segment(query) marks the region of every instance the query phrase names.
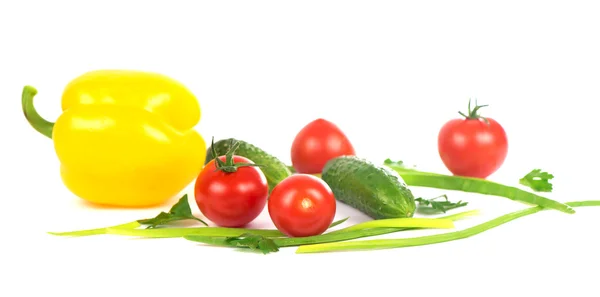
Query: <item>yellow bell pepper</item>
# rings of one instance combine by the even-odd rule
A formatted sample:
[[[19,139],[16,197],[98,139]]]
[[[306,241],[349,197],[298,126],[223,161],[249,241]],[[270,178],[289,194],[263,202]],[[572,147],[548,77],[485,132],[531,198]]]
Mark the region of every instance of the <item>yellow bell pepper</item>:
[[[161,204],[180,194],[197,176],[203,167],[206,155],[206,143],[202,136],[193,129],[201,118],[201,110],[195,95],[178,81],[161,74],[126,70],[99,70],[86,73],[72,80],[66,87],[62,95],[62,113],[55,123],[46,120],[39,115],[32,104],[37,91],[34,87],[25,86],[22,96],[22,106],[25,117],[34,129],[53,140],[55,151],[60,163],[61,178],[67,188],[78,197],[97,204],[125,207],[145,207]]]

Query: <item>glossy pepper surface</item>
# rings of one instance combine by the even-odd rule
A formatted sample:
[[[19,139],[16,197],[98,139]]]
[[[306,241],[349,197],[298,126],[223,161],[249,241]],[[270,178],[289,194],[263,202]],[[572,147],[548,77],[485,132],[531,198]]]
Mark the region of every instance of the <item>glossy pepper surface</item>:
[[[197,99],[192,92],[179,82],[162,74],[127,70],[98,70],[86,73],[72,80],[66,87],[62,95],[62,113],[54,123],[43,119],[34,108],[33,99],[37,92],[34,87],[25,86],[22,97],[22,106],[25,117],[36,130],[52,139],[55,151],[60,163],[61,178],[68,189],[81,198],[97,204],[130,207],[141,207],[161,204],[179,194],[195,179],[203,167],[206,151],[205,139],[194,129],[201,117],[201,110]]]

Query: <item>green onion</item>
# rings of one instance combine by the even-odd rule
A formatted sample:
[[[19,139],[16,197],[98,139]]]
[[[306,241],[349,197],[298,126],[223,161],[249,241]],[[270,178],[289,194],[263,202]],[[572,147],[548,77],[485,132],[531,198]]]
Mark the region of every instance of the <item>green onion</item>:
[[[200,227],[196,228],[171,228],[149,229],[135,229],[113,228],[108,228],[106,234],[130,236],[135,236],[151,238],[168,238],[181,237],[189,235],[216,236],[238,236],[245,233],[254,233],[262,236],[271,237],[277,237],[286,236],[279,231],[271,229],[255,229],[237,228],[215,227]]]
[[[85,236],[105,234],[132,236],[138,236],[152,238],[165,238],[182,237],[186,235],[222,236],[238,236],[241,234],[250,232],[269,237],[281,237],[286,236],[278,230],[270,229],[255,229],[235,228],[213,227],[183,228],[166,228],[136,229],[142,225],[137,221],[129,223],[108,227],[85,230],[65,232],[49,232],[49,234],[60,236]],[[345,222],[349,218],[345,218],[333,222],[328,228],[332,228]]]
[[[114,226],[108,227],[99,228],[83,230],[76,231],[62,232],[48,232],[49,234],[59,236],[70,236],[74,237],[87,236],[95,235],[106,234],[107,230],[111,228],[126,229],[134,229],[142,225],[136,221],[131,222]]]
[[[514,187],[505,185],[484,179],[468,177],[447,175],[435,173],[419,171],[414,169],[405,167],[402,163],[386,159],[384,164],[398,173],[403,179],[407,185],[432,188],[451,190],[490,195],[507,198],[512,200],[557,210],[570,214],[576,213],[571,207],[563,203]]]
[[[543,207],[538,206],[514,212],[504,215],[489,221],[464,230],[441,234],[411,238],[367,240],[325,243],[300,246],[295,253],[312,253],[338,251],[361,250],[370,250],[396,248],[427,245],[462,239],[475,235],[522,217],[536,213],[544,209]],[[566,205],[573,207],[596,206],[600,206],[600,201],[579,201],[566,203]]]
[[[390,227],[401,227],[424,228],[449,229],[454,227],[453,221],[446,219],[439,219],[417,218],[399,218],[397,219],[385,219],[373,220],[364,222],[342,229],[347,231],[367,229],[369,228]]]
[[[237,236],[244,237],[240,240],[232,240],[236,238],[231,238],[212,236],[188,235],[184,236],[184,238],[191,241],[203,243],[211,245],[237,247],[253,247],[257,248],[259,244],[268,242],[267,247],[284,247],[340,241],[385,234],[402,231],[428,227],[429,228],[447,228],[453,221],[465,218],[479,213],[477,210],[471,210],[447,216],[437,219],[423,219],[412,218],[386,219],[370,221],[342,229],[319,235],[303,237],[265,238],[258,234],[251,232],[245,233]],[[264,253],[275,251],[270,249],[261,249]],[[430,222],[424,224],[424,220]]]

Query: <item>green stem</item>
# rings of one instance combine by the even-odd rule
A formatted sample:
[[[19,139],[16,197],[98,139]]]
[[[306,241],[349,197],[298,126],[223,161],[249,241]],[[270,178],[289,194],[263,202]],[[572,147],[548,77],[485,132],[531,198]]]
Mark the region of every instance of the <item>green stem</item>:
[[[384,227],[371,228],[368,223],[361,226],[365,229],[354,230],[350,227],[319,235],[303,237],[294,237],[274,238],[273,241],[276,246],[281,247],[285,247],[332,242],[355,239],[360,238],[387,234],[402,231],[417,229],[413,227],[389,227],[392,226],[401,226],[397,223],[391,224],[392,220],[402,221],[405,226],[407,225],[405,219],[397,219],[387,220],[382,220],[387,224],[380,224],[380,226],[388,226]],[[184,236],[184,238],[191,241],[220,246],[229,246],[227,243],[227,238],[221,238],[206,236],[190,235],[192,236]],[[473,215],[478,214],[478,210],[473,210],[442,217],[436,220],[448,220],[455,221]],[[256,236],[261,234],[252,234]]]
[[[216,149],[214,145],[214,137],[212,137],[211,147],[213,156],[215,156],[214,160],[216,169],[215,168],[215,172],[220,170],[227,173],[233,173],[237,171],[241,167],[246,167],[251,166],[260,167],[263,166],[259,164],[238,162],[236,164],[233,159],[235,151],[239,148],[240,142],[232,140],[230,148],[225,154],[225,161],[222,161],[217,154]]]
[[[478,114],[479,110],[484,107],[486,107],[489,105],[478,105],[476,100],[475,102],[475,106],[472,110],[471,107],[471,100],[469,100],[468,109],[468,114],[466,114],[460,111],[458,113],[462,116],[469,120],[482,120],[488,124],[489,124],[489,120],[486,118]]]
[[[37,93],[37,91],[34,87],[30,86],[25,86],[22,93],[22,110],[26,119],[29,123],[35,130],[51,139],[52,139],[52,134],[54,123],[48,121],[41,117],[35,108],[33,102],[34,97]]]
[[[312,253],[338,251],[361,250],[371,250],[397,248],[426,245],[440,243],[462,239],[473,236],[504,224],[522,217],[536,213],[544,209],[543,207],[537,206],[504,215],[489,221],[464,230],[441,234],[411,238],[370,240],[327,243],[301,246],[297,249],[296,253]],[[594,206],[600,206],[600,201],[580,201],[567,203],[567,204],[573,207]]]
[[[151,229],[134,229],[112,228],[108,228],[106,234],[143,237],[150,238],[169,238],[182,237],[191,235],[206,236],[221,236],[225,237],[234,236],[239,236],[245,233],[251,233],[267,237],[279,237],[286,236],[277,230],[265,229],[225,228],[227,227],[200,227],[198,228],[173,228]]]
[[[70,236],[74,237],[87,236],[94,235],[107,234],[107,230],[111,228],[128,229],[134,229],[140,226],[139,222],[135,221],[128,223],[122,224],[110,227],[107,227],[91,229],[75,231],[63,232],[48,232],[49,234],[59,236]]]
[[[107,234],[133,236],[137,236],[153,238],[165,238],[182,237],[186,235],[200,235],[223,236],[237,236],[247,232],[251,232],[270,237],[279,237],[286,236],[279,231],[272,229],[253,229],[231,228],[211,227],[189,228],[171,228],[135,229],[141,225],[138,220],[133,222],[113,226],[100,228],[84,230],[64,232],[47,232],[50,234],[60,236],[83,236]],[[332,228],[346,221],[349,218],[343,218],[332,223],[328,228]]]
[[[274,239],[275,244],[280,247],[299,246],[320,243],[335,242],[387,234],[402,231],[427,228],[437,228],[433,226],[438,225],[440,229],[453,228],[454,224],[452,222],[478,213],[478,211],[469,211],[437,219],[422,219],[433,221],[427,226],[421,223],[405,224],[394,223],[394,220],[402,222],[407,219],[386,219],[369,221],[342,229],[321,235],[295,238],[290,237]],[[451,222],[451,227],[448,227],[447,221]],[[443,222],[441,223],[434,223],[436,222]]]
[[[391,165],[387,165],[398,173],[409,186],[416,186],[452,190],[504,197],[513,200],[527,203],[557,210],[570,214],[574,214],[575,210],[563,203],[514,187],[508,186],[484,179],[458,176],[453,176],[414,170]]]
[[[342,229],[348,231],[366,229],[370,228],[389,227],[401,227],[424,228],[445,229],[449,229],[454,228],[453,220],[443,219],[415,218],[400,218],[398,219],[387,219],[373,220],[364,222]]]

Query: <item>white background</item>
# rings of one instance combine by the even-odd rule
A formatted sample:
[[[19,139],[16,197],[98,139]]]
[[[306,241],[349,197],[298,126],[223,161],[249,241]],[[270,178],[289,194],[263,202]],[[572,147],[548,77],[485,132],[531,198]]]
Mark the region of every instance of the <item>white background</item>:
[[[30,128],[19,109],[22,87],[28,83],[40,90],[35,103],[43,117],[53,120],[60,116],[60,93],[71,79],[89,70],[111,68],[147,70],[165,73],[185,83],[198,97],[204,114],[197,128],[207,138],[237,137],[255,143],[289,163],[289,148],[297,130],[319,116],[337,123],[350,137],[360,155],[379,162],[389,157],[417,164],[420,168],[446,173],[437,153],[437,133],[443,122],[456,117],[472,97],[490,106],[482,112],[503,124],[509,137],[509,154],[502,168],[489,179],[512,184],[534,167],[555,173],[555,192],[549,197],[564,201],[597,199],[598,140],[597,102],[600,95],[600,27],[599,8],[589,1],[152,1],[3,1],[0,5],[0,106],[3,237],[0,246],[1,296],[23,296],[33,294],[76,296],[191,296],[248,295],[266,296],[345,295],[349,293],[418,296],[438,294],[488,296],[558,293],[570,296],[598,296],[600,208],[578,209],[576,216],[548,211],[524,218],[468,239],[431,246],[368,252],[295,255],[293,247],[268,256],[200,246],[181,239],[150,240],[121,237],[58,238],[45,233],[108,226],[154,215],[170,206],[139,210],[120,210],[91,207],[69,193],[62,185],[51,141]],[[483,215],[456,224],[462,229],[525,206],[503,198],[445,192],[453,199],[470,201],[468,209],[480,209]],[[366,218],[342,205],[336,217],[352,216],[350,224]],[[415,195],[438,195],[441,191],[414,188]],[[262,227],[272,227],[265,213],[255,224]],[[224,121],[224,114],[234,112],[237,117]],[[415,236],[428,232],[392,235]]]

